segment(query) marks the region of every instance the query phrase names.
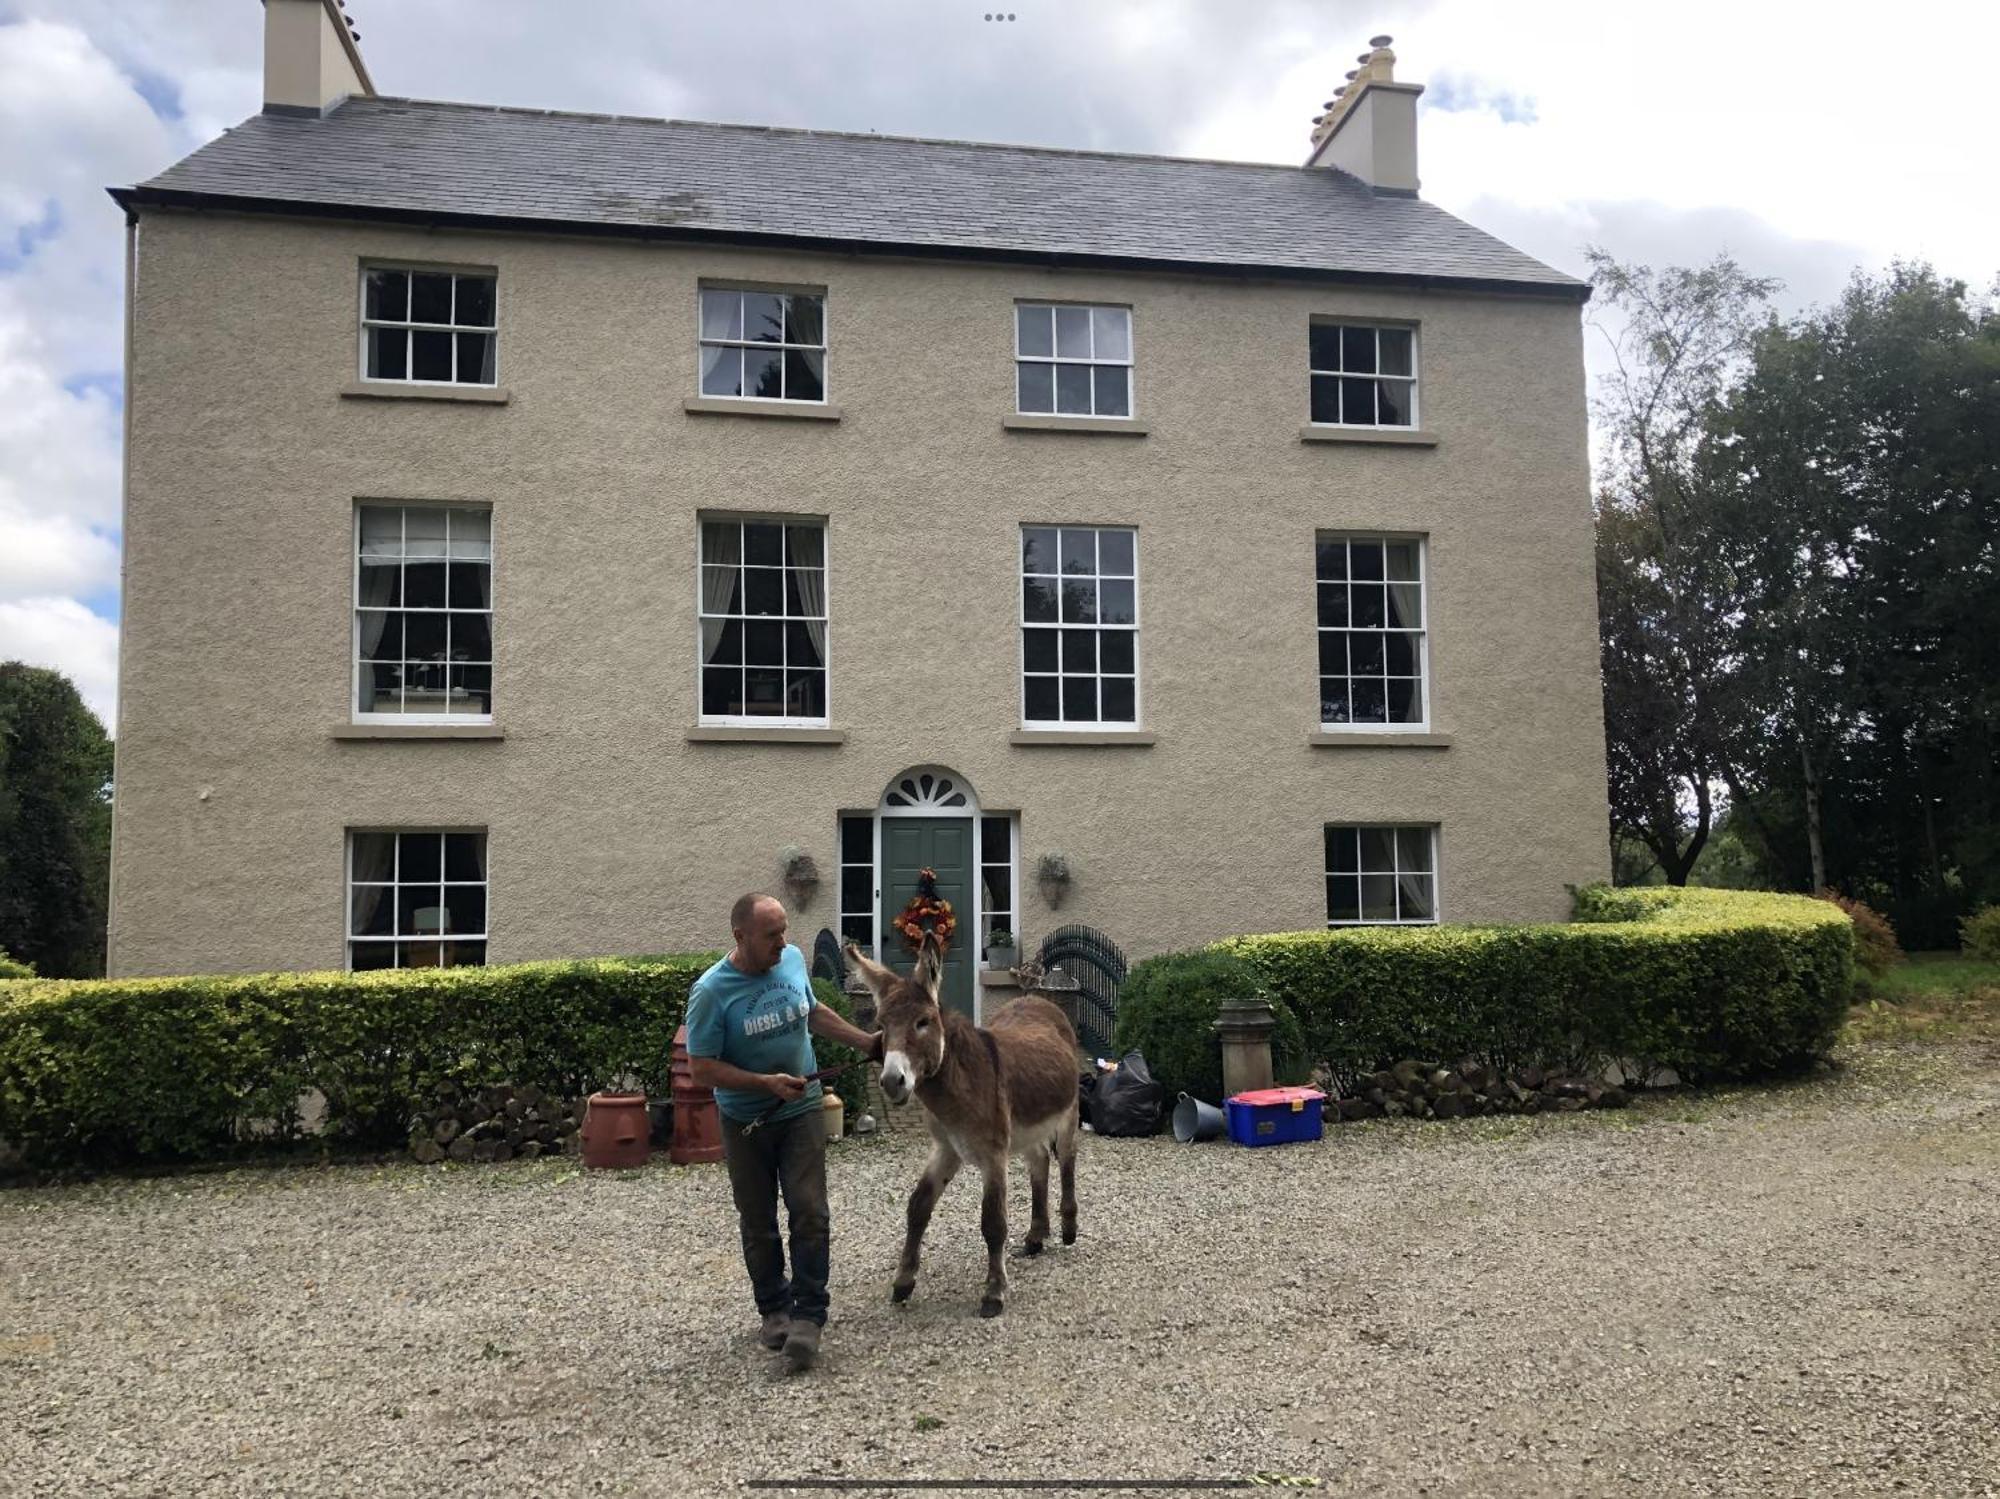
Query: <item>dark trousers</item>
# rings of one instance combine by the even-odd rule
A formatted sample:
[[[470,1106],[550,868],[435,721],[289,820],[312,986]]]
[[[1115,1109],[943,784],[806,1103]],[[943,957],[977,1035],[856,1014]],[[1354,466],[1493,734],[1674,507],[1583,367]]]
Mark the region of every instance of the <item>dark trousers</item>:
[[[740,1226],[742,1249],[759,1313],[788,1312],[794,1319],[824,1324],[827,1315],[830,1223],[826,1171],[826,1128],[821,1110],[815,1108],[792,1118],[763,1124],[747,1134],[743,1124],[722,1118],[723,1145]],[[791,1271],[789,1283],[776,1215],[780,1192],[788,1212]]]

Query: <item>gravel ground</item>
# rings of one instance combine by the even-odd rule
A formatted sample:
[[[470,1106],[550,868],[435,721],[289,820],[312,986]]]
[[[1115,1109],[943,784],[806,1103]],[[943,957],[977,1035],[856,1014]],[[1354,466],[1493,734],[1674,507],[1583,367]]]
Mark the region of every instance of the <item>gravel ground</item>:
[[[965,1173],[941,1202],[915,1301],[893,1308],[887,1290],[922,1143],[910,1132],[834,1148],[834,1310],[820,1369],[791,1379],[759,1348],[720,1167],[584,1175],[569,1161],[458,1168],[368,1164],[247,1170],[0,1192],[0,1490],[15,1494],[722,1493],[749,1479],[1312,1475],[1334,1491],[1400,1494],[2000,1494],[2000,1050],[1986,1042],[1857,1050],[1837,1074],[1798,1088],[1648,1099],[1624,1114],[1341,1126],[1323,1143],[1264,1150],[1086,1138],[1080,1169],[1082,1240],[1015,1264],[1007,1314],[982,1322],[976,1180]],[[1016,1176],[1015,1237],[1025,1228],[1025,1181]]]

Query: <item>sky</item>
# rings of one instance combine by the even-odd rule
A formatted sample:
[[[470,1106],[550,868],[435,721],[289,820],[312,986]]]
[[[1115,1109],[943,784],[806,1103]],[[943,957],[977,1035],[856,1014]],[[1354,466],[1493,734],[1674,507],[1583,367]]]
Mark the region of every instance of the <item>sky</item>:
[[[378,91],[421,98],[1289,163],[1304,160],[1311,120],[1375,33],[1393,35],[1398,78],[1422,83],[1418,162],[1424,197],[1560,269],[1583,275],[1586,244],[1650,265],[1693,264],[1727,251],[1753,273],[1781,278],[1786,311],[1832,299],[1853,271],[1921,258],[1985,291],[2000,273],[2000,194],[1995,193],[1990,67],[2000,48],[2000,2],[1911,0],[1893,7],[1836,0],[1696,0],[1624,5],[1584,0],[1004,0],[782,0],[348,0]],[[0,657],[60,668],[115,729],[121,498],[123,224],[104,188],[144,180],[261,107],[262,7],[254,0],[0,0]]]

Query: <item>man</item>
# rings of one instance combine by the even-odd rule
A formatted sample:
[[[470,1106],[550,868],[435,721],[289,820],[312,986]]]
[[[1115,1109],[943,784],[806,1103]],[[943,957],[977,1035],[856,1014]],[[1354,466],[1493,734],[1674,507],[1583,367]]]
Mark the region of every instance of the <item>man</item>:
[[[715,1090],[745,1261],[761,1320],[759,1339],[766,1348],[781,1350],[794,1373],[815,1362],[828,1306],[829,1218],[821,1086],[807,1079],[817,1068],[810,1035],[824,1036],[880,1061],[882,1034],[862,1031],[814,998],[803,954],[786,942],[787,913],[774,897],[747,893],[731,909],[733,949],[694,983],[686,1016],[691,1081]],[[777,1200],[781,1190],[789,1216],[790,1280],[777,1224]]]

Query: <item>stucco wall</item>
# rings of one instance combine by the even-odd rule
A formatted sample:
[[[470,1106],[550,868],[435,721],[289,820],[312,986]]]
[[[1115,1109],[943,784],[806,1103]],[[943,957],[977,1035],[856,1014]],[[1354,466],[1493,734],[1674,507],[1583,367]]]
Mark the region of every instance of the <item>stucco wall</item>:
[[[939,264],[148,213],[137,260],[110,968],[121,974],[341,966],[346,826],[481,826],[489,831],[493,960],[723,945],[729,900],[773,881],[780,846],[810,847],[829,878],[793,925],[802,937],[833,920],[836,811],[873,808],[890,776],[916,763],[946,764],[969,780],[986,808],[1020,812],[1023,861],[1061,847],[1078,877],[1059,915],[1028,889],[1020,924],[1029,943],[1058,920],[1100,924],[1137,956],[1238,931],[1315,927],[1324,921],[1321,824],[1333,820],[1438,823],[1443,916],[1451,921],[1560,918],[1566,884],[1608,872],[1578,310],[1527,298]],[[489,501],[494,515],[497,742],[345,742],[331,736],[349,717],[352,511],[357,498]],[[696,719],[696,514],[707,507],[829,517],[831,718],[842,745],[688,743]],[[1138,527],[1145,746],[1018,747],[1017,528],[1026,521]],[[1312,541],[1336,527],[1427,535],[1434,728],[1450,749],[1318,749]],[[499,269],[503,406],[341,399],[356,370],[357,264],[366,256]],[[835,424],[694,415],[696,285],[704,276],[827,286]],[[1131,304],[1143,438],[1012,431],[1012,304],[1041,296]],[[1422,420],[1436,448],[1304,443],[1306,322],[1315,313],[1412,319],[1421,325]]]

